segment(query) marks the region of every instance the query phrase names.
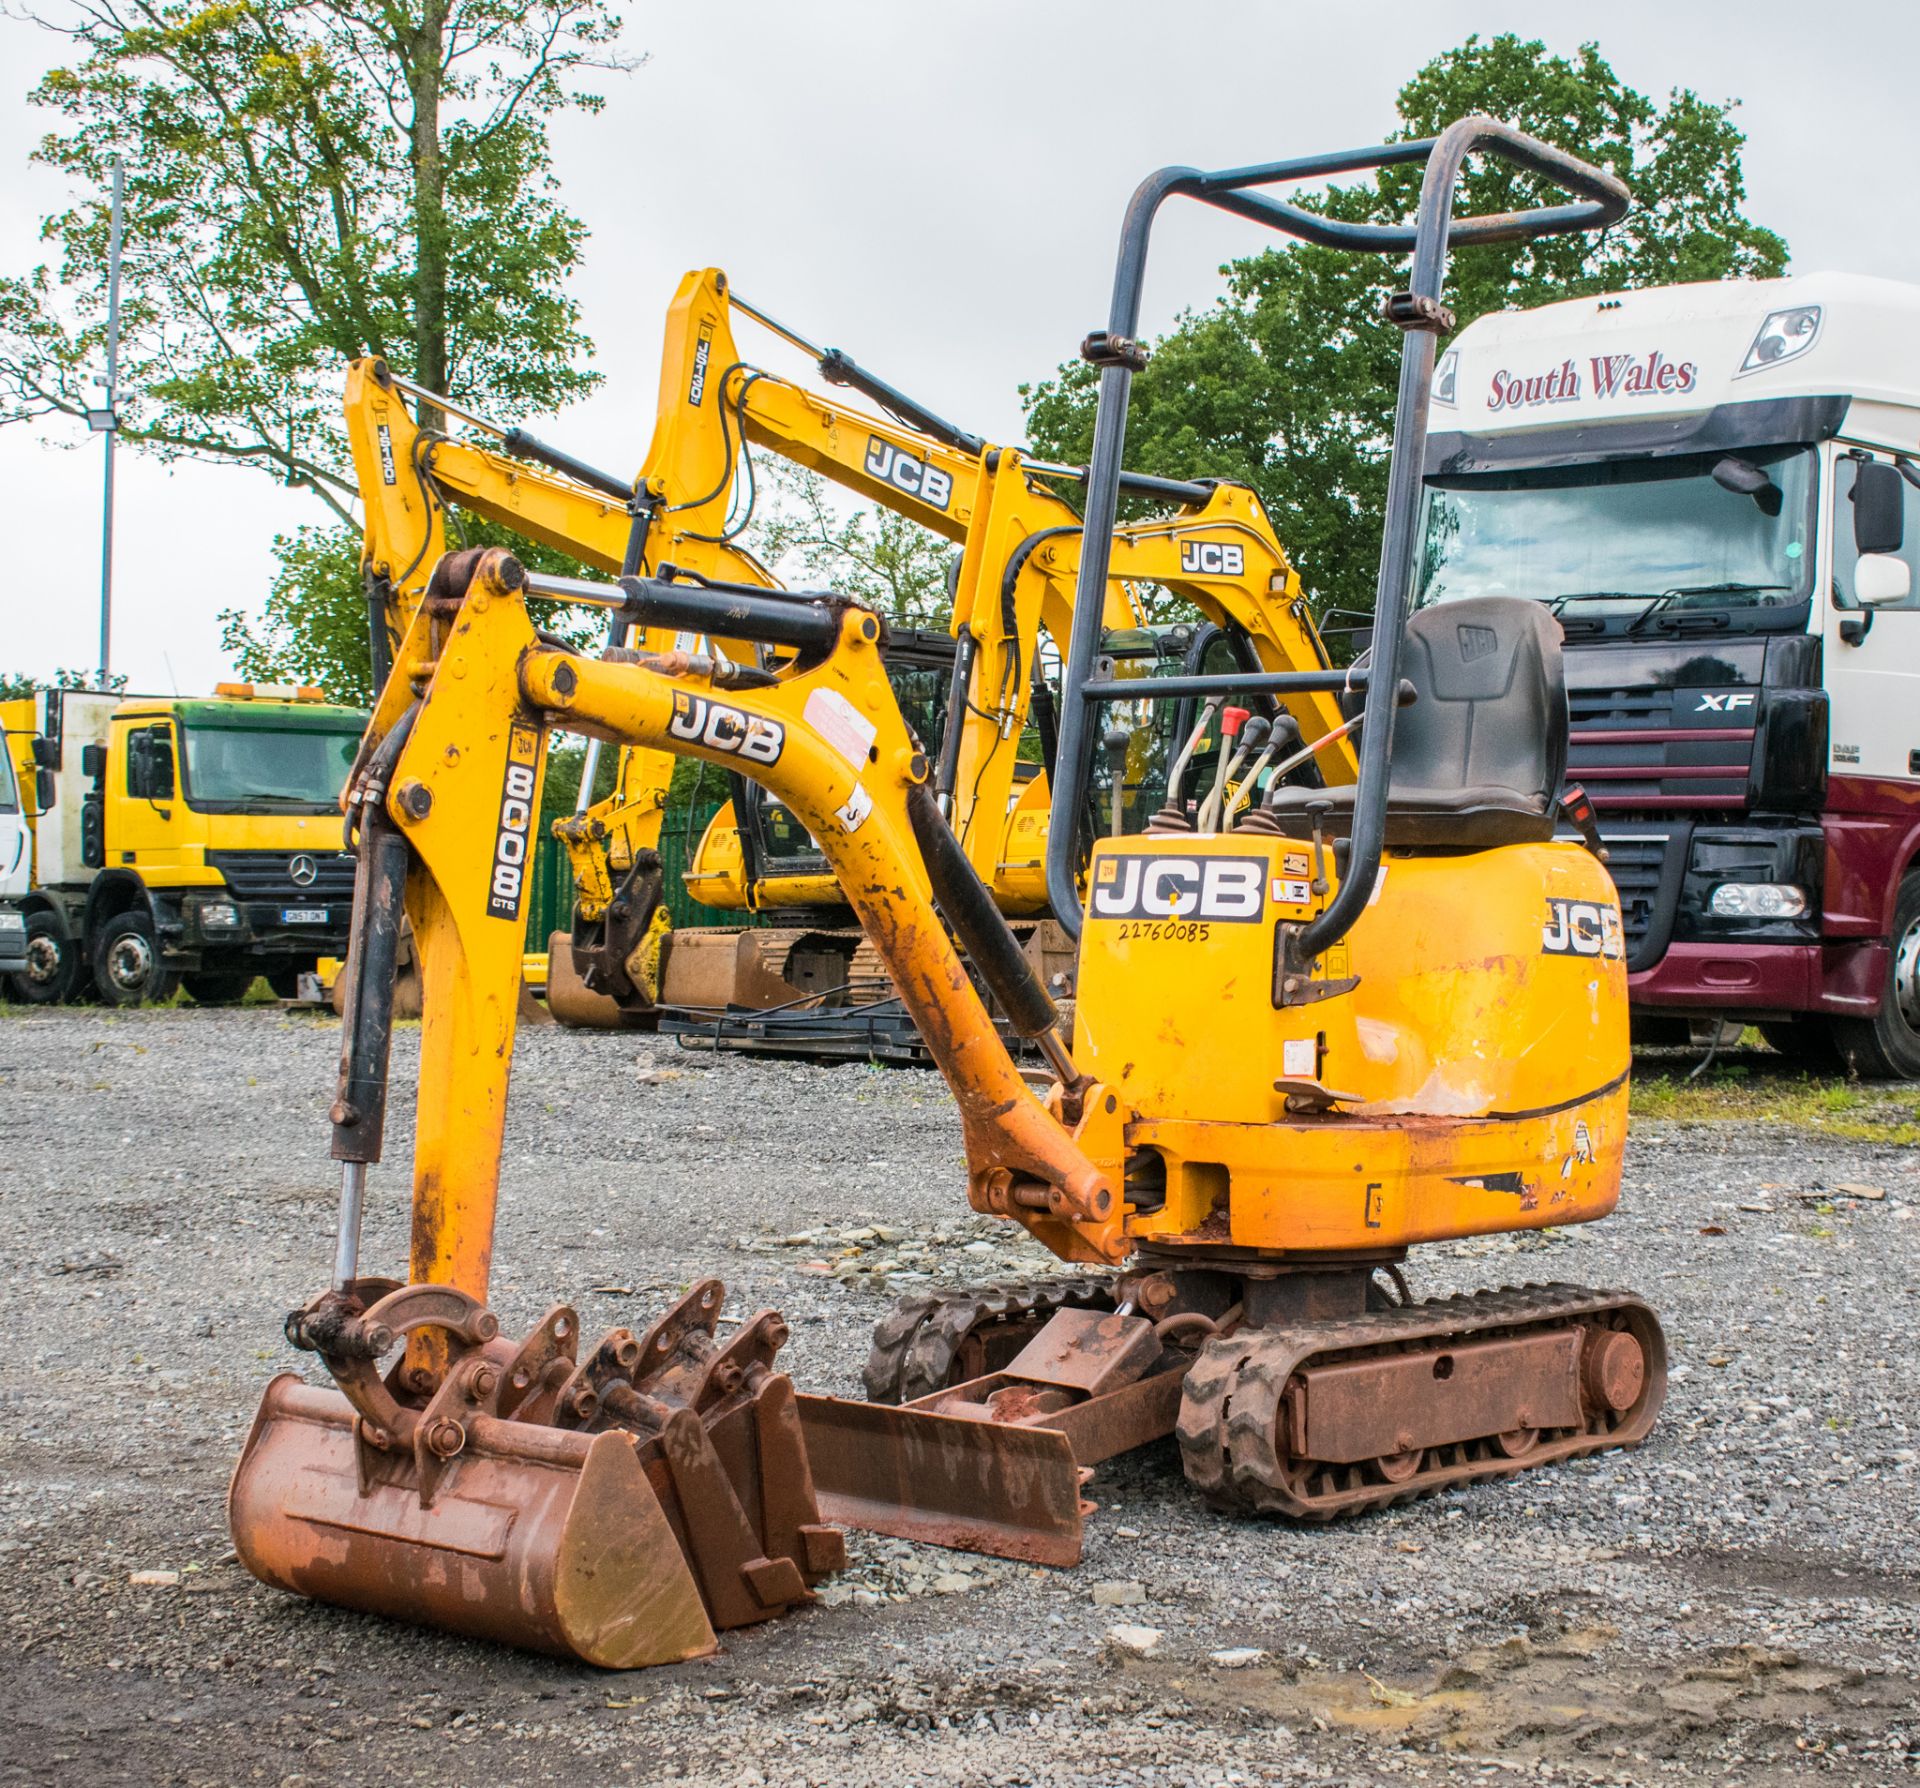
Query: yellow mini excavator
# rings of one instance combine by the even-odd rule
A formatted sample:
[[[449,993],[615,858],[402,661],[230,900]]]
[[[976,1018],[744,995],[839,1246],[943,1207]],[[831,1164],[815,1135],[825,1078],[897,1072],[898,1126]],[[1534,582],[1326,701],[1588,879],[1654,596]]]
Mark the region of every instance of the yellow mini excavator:
[[[955,542],[952,636],[892,631],[887,647],[898,698],[927,738],[938,796],[976,868],[1039,961],[1070,982],[1073,950],[1044,916],[1048,780],[1018,750],[1033,699],[1052,700],[1039,671],[1041,630],[1066,637],[1080,550],[1080,520],[1054,486],[1085,475],[968,435],[836,350],[822,350],[739,298],[717,268],[686,274],[669,309],[656,428],[643,468],[632,485],[528,434],[475,416],[365,360],[350,369],[345,410],[367,517],[365,559],[374,638],[383,659],[403,632],[447,543],[448,511],[463,508],[609,571],[659,570],[774,588],[776,581],[739,540],[753,509],[755,446],[803,465]],[[817,843],[765,792],[739,775],[688,864],[687,888],[702,903],[774,919],[755,931],[690,928],[665,937],[658,849],[671,757],[623,746],[613,794],[590,805],[594,744],[578,812],[555,829],[573,861],[578,903],[572,937],[552,939],[549,1004],[565,1023],[656,1023],[739,1047],[918,1058],[923,1049],[857,930]],[[1102,610],[1123,675],[1216,657],[1270,670],[1325,664],[1294,573],[1253,493],[1241,486],[1123,475],[1125,490],[1173,508],[1173,514],[1116,528]],[[787,381],[742,359],[733,337],[738,312],[813,355],[823,378],[877,403],[884,417]],[[1192,604],[1196,625],[1146,632],[1133,592],[1157,584]],[[499,441],[451,440],[408,414],[408,399]],[[1340,723],[1330,698],[1297,703],[1308,740]],[[1136,782],[1164,765],[1147,736],[1134,740],[1129,773]],[[1325,760],[1331,781],[1351,780],[1351,755],[1336,749]],[[646,632],[620,644],[662,650],[672,639]]]
[[[1614,178],[1489,119],[1469,118],[1431,140],[1215,173],[1169,168],[1142,184],[1127,214],[1110,322],[1083,349],[1102,372],[1079,590],[1066,659],[1047,866],[1055,916],[1082,937],[1072,1038],[934,797],[932,762],[891,695],[880,616],[844,598],[634,574],[611,584],[533,577],[501,550],[443,557],[383,689],[348,795],[359,857],[350,993],[332,1132],[342,1200],[333,1284],[286,1320],[293,1345],[318,1355],[335,1389],[283,1375],[268,1387],[229,1492],[235,1548],[264,1581],[338,1603],[622,1666],[692,1656],[724,1630],[792,1607],[838,1560],[847,1524],[1057,1565],[1079,1559],[1090,1467],[1172,1433],[1189,1480],[1219,1507],[1321,1521],[1644,1439],[1665,1394],[1664,1338],[1652,1310],[1634,1295],[1556,1284],[1413,1302],[1398,1267],[1416,1244],[1600,1219],[1617,1203],[1627,1123],[1627,1003],[1616,894],[1594,849],[1559,835],[1566,716],[1557,627],[1538,603],[1500,597],[1409,611],[1426,418],[1447,246],[1604,227],[1628,204]],[[1108,1277],[1112,1307],[1059,1309],[1003,1365],[897,1405],[798,1395],[776,1364],[785,1325],[765,1311],[719,1340],[720,1286],[704,1280],[652,1326],[583,1344],[570,1308],[509,1339],[486,1303],[515,1011],[528,838],[551,728],[702,758],[764,785],[813,833],[938,1061],[960,1111],[970,1202]],[[1387,316],[1405,331],[1371,659],[1353,671],[1244,669],[1160,680],[1157,699],[1199,701],[1189,745],[1257,697],[1348,701],[1360,772],[1351,787],[1303,787],[1253,763],[1243,730],[1209,785],[1188,789],[1180,762],[1146,830],[1086,824],[1102,712],[1141,691],[1101,666],[1097,646],[1148,237],[1159,206],[1180,195],[1330,246],[1413,258]],[[358,1244],[367,1164],[381,1153],[393,941],[403,907],[417,937],[424,992],[411,1240],[405,1281],[363,1275]],[[1413,225],[1351,225],[1262,190],[1358,167],[1426,164]],[[539,635],[528,596],[602,604],[620,626],[756,643],[754,661],[685,649],[580,654]],[[1467,155],[1498,156],[1570,199],[1522,213],[1452,219],[1452,192]],[[1028,1083],[963,967],[956,943],[1051,1069],[1044,1089]]]

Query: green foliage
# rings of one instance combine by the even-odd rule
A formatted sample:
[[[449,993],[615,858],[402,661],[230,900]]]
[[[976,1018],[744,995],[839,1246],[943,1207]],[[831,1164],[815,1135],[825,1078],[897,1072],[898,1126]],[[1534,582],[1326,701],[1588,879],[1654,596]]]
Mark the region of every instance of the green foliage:
[[[317,683],[335,701],[368,706],[374,695],[368,610],[360,571],[361,535],[355,526],[307,526],[275,540],[280,567],[258,616],[237,608],[221,611],[221,642],[241,676],[253,681]],[[452,520],[457,545],[507,547],[533,570],[579,577],[586,568],[569,556],[525,540],[501,526],[457,513]],[[535,600],[528,607],[535,622],[584,649],[602,642],[605,626],[590,613]]]
[[[40,679],[29,674],[0,671],[0,701],[25,698],[44,690],[98,691],[103,688],[97,670],[61,668],[49,679]],[[107,678],[103,687],[108,693],[124,691],[128,678],[123,674],[114,673]]]
[[[1404,262],[1293,243],[1225,266],[1227,292],[1211,309],[1184,315],[1134,382],[1126,464],[1172,477],[1218,476],[1247,483],[1259,493],[1303,576],[1322,604],[1372,608],[1401,335],[1379,315],[1384,298],[1405,284]],[[1781,273],[1788,257],[1785,242],[1743,215],[1742,135],[1726,105],[1676,90],[1663,107],[1622,82],[1592,43],[1569,58],[1548,55],[1543,44],[1507,33],[1484,42],[1477,35],[1423,67],[1400,92],[1397,140],[1426,137],[1468,113],[1486,112],[1611,170],[1632,186],[1636,205],[1622,223],[1603,233],[1470,248],[1451,259],[1446,296],[1462,327],[1484,313],[1613,289]],[[1023,390],[1031,441],[1041,453],[1082,464],[1090,456],[1096,375],[1078,362]],[[1417,168],[1383,170],[1362,184],[1332,187],[1308,201],[1347,221],[1404,222],[1411,218],[1421,177]],[[1460,216],[1522,209],[1561,197],[1502,161],[1471,162],[1455,202]]]
[[[838,513],[823,475],[782,461],[762,462],[758,476],[771,489],[770,513],[756,524],[751,537],[756,554],[796,585],[830,588],[860,600],[894,621],[915,627],[944,626],[950,613],[946,571],[956,548],[918,524],[885,508],[863,506]]]
[[[119,412],[126,441],[159,454],[253,464],[318,495],[344,526],[355,492],[339,406],[345,360],[371,352],[437,392],[508,413],[553,410],[593,388],[589,344],[564,283],[580,259],[585,227],[560,204],[547,141],[552,115],[602,103],[575,85],[583,70],[619,66],[610,49],[620,23],[603,0],[73,0],[73,13],[40,21],[71,38],[75,59],[47,76],[30,97],[58,119],[35,156],[92,195],[43,223],[51,261],[0,282],[0,421],[85,411],[104,360],[109,168],[117,155],[127,168]],[[262,643],[235,648],[343,693],[366,683],[342,620],[352,605],[338,535],[305,527],[288,536]],[[280,610],[310,600],[320,612],[305,619]]]

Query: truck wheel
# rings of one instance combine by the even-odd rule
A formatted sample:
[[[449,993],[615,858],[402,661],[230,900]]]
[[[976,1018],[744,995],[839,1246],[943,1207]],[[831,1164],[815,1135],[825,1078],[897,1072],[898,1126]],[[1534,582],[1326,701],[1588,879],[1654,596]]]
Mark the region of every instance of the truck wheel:
[[[1888,980],[1878,1013],[1871,1019],[1836,1019],[1831,1023],[1834,1040],[1849,1069],[1865,1079],[1920,1080],[1920,870],[1904,877],[1897,896],[1892,929]]]
[[[27,970],[5,977],[13,998],[27,1004],[56,1004],[75,996],[84,977],[82,955],[77,943],[65,936],[51,914],[38,911],[27,916]]]
[[[161,1002],[170,998],[178,985],[176,974],[164,966],[149,917],[137,911],[122,914],[106,923],[95,940],[93,955],[94,980],[104,1002],[116,1006],[136,1006],[144,1001]]]
[[[226,1006],[239,1004],[256,978],[251,970],[233,971],[203,971],[184,975],[181,982],[196,1004],[206,1006]]]
[[[318,958],[305,958],[282,964],[266,971],[266,978],[275,996],[284,1000],[296,1000],[300,997],[299,980],[302,973],[314,973],[318,967]]]
[[[1792,1065],[1814,1074],[1844,1074],[1848,1067],[1837,1046],[1830,1025],[1817,1018],[1762,1022],[1758,1028],[1768,1045]]]

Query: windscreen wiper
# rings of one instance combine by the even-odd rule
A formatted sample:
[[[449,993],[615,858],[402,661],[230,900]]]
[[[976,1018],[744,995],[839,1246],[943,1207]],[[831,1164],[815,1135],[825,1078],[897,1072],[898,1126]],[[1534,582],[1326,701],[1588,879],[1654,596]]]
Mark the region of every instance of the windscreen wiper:
[[[1547,604],[1550,613],[1557,618],[1565,607],[1575,604],[1599,600],[1635,600],[1643,598],[1646,593],[1610,590],[1591,590],[1589,591],[1564,593],[1548,599]]]
[[[1689,586],[1680,586],[1665,591],[1655,597],[1629,621],[1623,631],[1629,635],[1638,632],[1644,624],[1672,602],[1687,596],[1757,594],[1775,591],[1791,591],[1794,586],[1782,583],[1759,583],[1740,581],[1725,581]]]

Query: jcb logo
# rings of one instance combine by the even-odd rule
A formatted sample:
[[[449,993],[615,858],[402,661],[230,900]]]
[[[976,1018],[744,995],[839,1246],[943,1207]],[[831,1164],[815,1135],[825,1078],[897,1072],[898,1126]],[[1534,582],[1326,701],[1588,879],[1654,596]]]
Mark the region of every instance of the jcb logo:
[[[879,437],[870,437],[864,458],[866,471],[901,491],[943,511],[949,507],[952,491],[952,480],[949,475]]]
[[[1264,915],[1266,859],[1254,856],[1208,857],[1126,855],[1101,857],[1095,867],[1090,916],[1097,919],[1191,919],[1228,922],[1256,922]]]
[[[1622,959],[1625,950],[1620,913],[1614,905],[1595,902],[1549,898],[1549,916],[1543,928],[1542,953]]]
[[[1728,691],[1720,693],[1700,692],[1695,712],[1732,712],[1737,710],[1754,708],[1755,696],[1751,691],[1741,692]]]
[[[1180,568],[1185,573],[1207,576],[1240,576],[1244,568],[1244,551],[1242,545],[1204,540],[1182,540],[1180,550]]]
[[[520,919],[537,786],[537,770],[540,736],[535,728],[517,723],[510,728],[507,759],[491,871],[487,909],[490,916],[513,921]]]
[[[702,404],[715,327],[711,320],[699,325],[693,359],[687,401],[692,408]]]
[[[784,728],[779,722],[696,696],[675,691],[668,731],[672,736],[768,767],[778,762],[784,746]]]

